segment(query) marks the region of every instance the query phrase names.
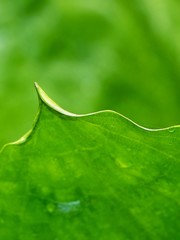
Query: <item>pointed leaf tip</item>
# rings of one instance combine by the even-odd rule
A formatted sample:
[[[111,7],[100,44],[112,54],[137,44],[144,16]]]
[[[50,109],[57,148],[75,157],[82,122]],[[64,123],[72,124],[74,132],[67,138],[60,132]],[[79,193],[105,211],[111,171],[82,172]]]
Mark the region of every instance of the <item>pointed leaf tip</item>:
[[[34,84],[39,98],[44,104],[54,110],[63,115],[73,117],[77,117],[78,115],[71,113],[67,111],[62,108],[51,99],[38,84],[36,81]]]

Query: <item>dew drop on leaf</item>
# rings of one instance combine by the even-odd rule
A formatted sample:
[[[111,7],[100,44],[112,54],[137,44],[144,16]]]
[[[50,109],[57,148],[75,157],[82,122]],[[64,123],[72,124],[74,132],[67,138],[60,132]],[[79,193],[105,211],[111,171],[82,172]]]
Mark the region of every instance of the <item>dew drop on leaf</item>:
[[[2,217],[0,220],[1,225],[2,224],[4,224],[4,219]]]
[[[58,204],[58,208],[60,212],[65,213],[74,212],[79,210],[80,205],[80,201],[78,200],[76,201],[61,203]]]
[[[171,133],[174,133],[175,131],[175,129],[174,128],[170,128],[168,131]]]
[[[55,205],[51,203],[49,203],[46,208],[47,208],[47,211],[52,214],[55,210]]]

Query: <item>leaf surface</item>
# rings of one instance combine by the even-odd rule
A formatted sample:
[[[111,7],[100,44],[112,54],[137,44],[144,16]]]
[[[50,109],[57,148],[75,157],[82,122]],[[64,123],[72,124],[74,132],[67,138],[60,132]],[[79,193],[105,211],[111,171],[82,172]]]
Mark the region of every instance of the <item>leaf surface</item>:
[[[179,239],[180,195],[179,189],[180,127],[178,126],[160,130],[154,130],[144,129],[118,113],[111,111],[105,111],[84,115],[77,115],[67,112],[54,103],[36,83],[40,104],[38,116],[32,130],[18,141],[5,146],[0,155],[0,239],[7,240],[46,240],[99,239],[105,240],[152,239]]]

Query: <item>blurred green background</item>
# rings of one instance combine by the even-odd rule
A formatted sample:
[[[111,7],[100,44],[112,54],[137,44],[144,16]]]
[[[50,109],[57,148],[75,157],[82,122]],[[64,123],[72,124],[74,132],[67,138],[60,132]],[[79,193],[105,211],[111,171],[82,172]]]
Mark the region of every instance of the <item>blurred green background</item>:
[[[32,82],[37,81],[46,92],[60,105],[67,110],[77,113],[86,113],[106,109],[111,109],[119,112],[141,125],[151,128],[160,128],[180,124],[180,25],[180,0],[75,0],[68,0],[64,1],[56,0],[25,0],[18,0],[14,1],[6,0],[0,0],[0,147],[7,142],[16,140],[28,130],[30,129],[38,107],[38,101]]]

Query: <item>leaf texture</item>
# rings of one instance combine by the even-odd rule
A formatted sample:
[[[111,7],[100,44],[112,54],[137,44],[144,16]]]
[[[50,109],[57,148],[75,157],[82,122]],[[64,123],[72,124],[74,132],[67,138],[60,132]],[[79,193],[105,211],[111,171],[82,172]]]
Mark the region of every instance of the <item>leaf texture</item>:
[[[77,115],[64,111],[48,97],[40,87],[36,84],[40,105],[38,114],[33,129],[18,141],[4,146],[0,155],[0,239],[7,240],[46,240],[100,239],[104,240],[155,239],[180,239],[179,228],[180,208],[179,173],[180,161],[180,126],[157,130],[144,129],[121,115],[112,111],[105,111],[84,115]]]

